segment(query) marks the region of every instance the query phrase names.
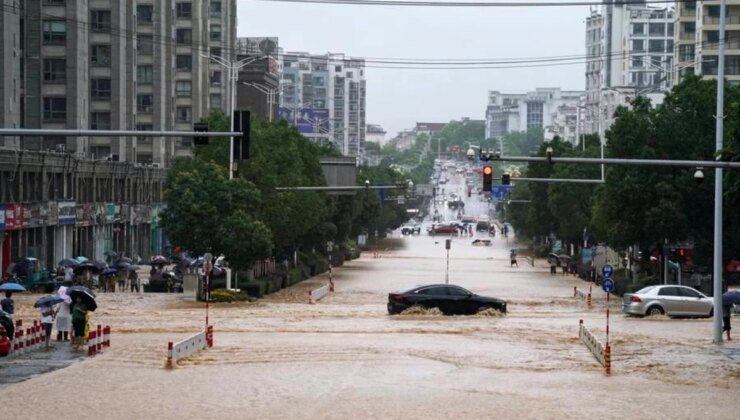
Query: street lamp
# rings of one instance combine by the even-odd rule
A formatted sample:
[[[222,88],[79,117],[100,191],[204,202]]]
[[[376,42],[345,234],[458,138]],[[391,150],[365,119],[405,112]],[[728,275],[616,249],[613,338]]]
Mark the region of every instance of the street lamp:
[[[238,80],[238,73],[240,69],[256,61],[270,58],[269,56],[259,57],[250,57],[239,60],[231,61],[224,57],[208,54],[201,54],[202,57],[207,58],[219,64],[227,69],[228,79],[230,83],[229,87],[230,89],[229,101],[228,105],[230,125],[229,129],[233,129],[234,124],[235,98],[236,84]],[[234,164],[233,143],[233,137],[230,137],[229,168],[229,179],[233,179]]]
[[[268,106],[269,110],[268,117],[268,121],[271,122],[274,120],[274,107],[276,103],[275,98],[276,94],[284,88],[287,87],[293,87],[292,83],[288,84],[283,84],[276,88],[271,88],[266,86],[262,84],[251,82],[243,82],[242,80],[241,84],[251,87],[267,95]]]

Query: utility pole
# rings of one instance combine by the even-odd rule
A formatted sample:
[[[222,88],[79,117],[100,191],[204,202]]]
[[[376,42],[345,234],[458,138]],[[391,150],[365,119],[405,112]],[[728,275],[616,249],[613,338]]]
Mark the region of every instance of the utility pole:
[[[723,231],[722,227],[723,201],[723,168],[715,168],[715,195],[714,218],[714,238],[713,245],[714,249],[713,266],[713,302],[714,306],[713,325],[713,343],[718,344],[722,343],[722,327],[721,323],[722,311],[722,257]],[[716,151],[719,152],[723,147],[724,92],[725,58],[726,34],[726,0],[721,0],[720,7],[719,48],[718,60],[717,89],[716,124]],[[720,160],[719,153],[715,159]]]

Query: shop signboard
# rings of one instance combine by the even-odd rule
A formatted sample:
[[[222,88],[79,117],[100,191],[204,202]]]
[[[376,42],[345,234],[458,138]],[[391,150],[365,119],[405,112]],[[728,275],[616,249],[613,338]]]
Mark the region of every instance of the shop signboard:
[[[113,223],[117,221],[118,206],[115,205],[117,204],[111,203],[107,203],[106,206],[106,223]]]
[[[131,216],[132,224],[136,225],[148,223],[150,220],[150,215],[149,206],[145,204],[139,204],[131,206]]]
[[[58,225],[72,225],[76,224],[76,203],[72,201],[70,202],[58,202]]]
[[[22,211],[23,217],[23,228],[35,228],[45,226],[48,224],[49,210],[48,203],[34,203],[32,204],[25,204]]]
[[[12,230],[21,229],[23,226],[23,206],[19,204],[6,204],[5,217],[6,230]]]
[[[54,226],[58,224],[59,215],[59,211],[58,202],[54,201],[48,202],[48,208],[49,210],[47,220],[47,225]]]

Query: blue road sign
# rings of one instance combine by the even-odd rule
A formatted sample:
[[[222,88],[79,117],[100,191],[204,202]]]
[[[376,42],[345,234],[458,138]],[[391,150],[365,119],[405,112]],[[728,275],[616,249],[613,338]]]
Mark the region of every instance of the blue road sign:
[[[512,187],[511,185],[494,185],[496,186],[492,186],[492,188],[491,195],[498,200],[503,200],[506,194],[511,191]]]
[[[602,281],[602,288],[605,292],[609,293],[614,290],[614,283],[612,279],[610,278],[604,278]]]
[[[602,268],[602,273],[603,277],[607,278],[611,278],[613,274],[614,270],[613,266],[612,266],[609,264],[605,264]]]

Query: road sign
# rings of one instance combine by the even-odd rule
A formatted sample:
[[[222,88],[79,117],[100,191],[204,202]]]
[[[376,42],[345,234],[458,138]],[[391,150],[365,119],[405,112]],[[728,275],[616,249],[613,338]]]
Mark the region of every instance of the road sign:
[[[607,278],[611,278],[613,274],[614,270],[613,266],[609,264],[605,264],[602,268],[602,273],[603,277]]]
[[[494,185],[496,186],[492,186],[491,195],[499,201],[504,199],[505,195],[511,191],[512,187],[511,185]]]
[[[602,288],[605,292],[609,293],[614,290],[614,283],[612,279],[610,278],[604,278],[602,281]]]
[[[451,249],[451,239],[446,239],[445,246],[445,247],[447,250]]]

